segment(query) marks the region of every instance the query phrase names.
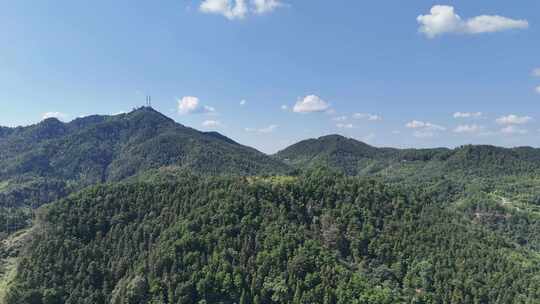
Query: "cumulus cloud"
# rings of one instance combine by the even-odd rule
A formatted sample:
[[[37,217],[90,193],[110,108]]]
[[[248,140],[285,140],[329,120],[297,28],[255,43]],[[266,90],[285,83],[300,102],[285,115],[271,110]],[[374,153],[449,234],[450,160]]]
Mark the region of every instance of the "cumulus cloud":
[[[417,16],[417,21],[420,25],[419,31],[428,37],[433,38],[440,35],[450,33],[475,34],[497,32],[514,29],[524,29],[528,28],[529,24],[527,20],[518,20],[496,15],[483,15],[464,20],[456,13],[454,7],[445,5],[434,5],[431,9],[429,14]]]
[[[364,113],[355,113],[353,116],[353,118],[358,119],[366,119],[369,121],[378,121],[382,120],[382,117],[378,115],[374,114]]]
[[[247,101],[244,99],[242,100],[241,100],[239,104],[242,106],[246,105]]]
[[[250,0],[248,3],[248,0],[205,0],[199,5],[199,10],[204,13],[221,15],[230,20],[242,19],[251,14],[259,14],[259,15],[271,12],[284,5],[280,0]]]
[[[532,74],[532,76],[536,77],[540,77],[540,68],[536,68],[534,69],[533,70],[531,74]]]
[[[501,125],[520,125],[525,124],[531,121],[533,117],[525,116],[519,116],[512,114],[511,115],[503,116],[497,119],[496,122]]]
[[[445,127],[428,122],[424,122],[416,120],[414,120],[406,124],[406,127],[412,129],[420,129],[430,131],[445,131],[446,129]]]
[[[215,113],[215,108],[205,105],[201,105],[199,98],[191,96],[186,96],[179,100],[178,101],[178,113],[182,115],[192,114],[196,114]]]
[[[66,114],[61,112],[47,112],[42,114],[42,119],[55,118],[61,120],[67,120],[69,116],[69,115]]]
[[[211,128],[216,128],[222,125],[220,121],[212,120],[207,120],[202,123],[202,124],[204,127]]]
[[[446,128],[442,126],[428,122],[418,121],[419,120],[414,120],[404,125],[408,128],[414,130],[413,135],[414,136],[418,138],[430,138],[435,136],[437,132],[444,131],[446,130]]]
[[[281,105],[280,109],[281,107],[281,110],[286,111],[288,110],[288,106],[286,105]]]
[[[457,119],[458,118],[480,118],[484,115],[483,114],[482,112],[457,112],[453,114],[453,117]]]
[[[253,132],[266,134],[274,132],[278,127],[277,125],[269,125],[269,126],[262,128],[256,129],[258,128],[245,128],[245,131],[248,132]]]
[[[513,29],[524,29],[528,28],[529,24],[527,20],[518,20],[500,16],[496,15],[491,16],[489,15],[484,15],[475,17],[467,21],[466,26],[467,31],[472,34],[485,33],[496,32]]]
[[[298,100],[294,106],[293,111],[297,113],[303,113],[322,112],[330,110],[330,105],[325,101],[318,96],[314,95],[308,95],[302,99]]]
[[[349,118],[346,116],[337,116],[335,117],[331,120],[338,121],[345,121]]]
[[[243,19],[247,15],[248,11],[246,0],[204,0],[201,4],[199,8],[201,12],[205,13],[222,15],[230,20],[239,19]]]
[[[501,129],[500,132],[504,134],[511,135],[517,134],[518,135],[523,135],[528,133],[528,130],[520,128],[514,125],[510,125]]]
[[[253,0],[254,9],[255,13],[259,14],[263,14],[271,12],[280,7],[284,4],[277,0]]]
[[[344,129],[352,129],[354,126],[353,125],[349,123],[349,124],[342,123],[338,123],[336,126],[337,128]]]
[[[539,95],[540,93],[540,86],[537,86],[535,89],[535,90]]]
[[[484,127],[474,124],[470,124],[472,125],[460,125],[456,127],[453,131],[453,132],[457,133],[461,133],[474,134],[478,133],[484,130]]]

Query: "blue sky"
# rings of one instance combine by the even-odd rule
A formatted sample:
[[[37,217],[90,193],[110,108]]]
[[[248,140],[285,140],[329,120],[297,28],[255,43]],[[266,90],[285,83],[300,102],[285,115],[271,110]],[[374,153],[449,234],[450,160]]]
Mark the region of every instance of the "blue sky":
[[[41,1],[20,0],[0,2],[0,125],[11,126],[32,124],[47,116],[56,116],[67,121],[83,115],[119,113],[144,104],[146,95],[152,95],[153,107],[183,124],[202,130],[216,130],[242,143],[271,153],[302,139],[337,133],[380,146],[413,147],[454,146],[470,143],[509,146],[528,145],[539,146],[540,133],[540,71],[534,72],[540,65],[540,2],[531,0],[512,2],[500,0],[450,1],[404,1],[210,0],[116,1]]]

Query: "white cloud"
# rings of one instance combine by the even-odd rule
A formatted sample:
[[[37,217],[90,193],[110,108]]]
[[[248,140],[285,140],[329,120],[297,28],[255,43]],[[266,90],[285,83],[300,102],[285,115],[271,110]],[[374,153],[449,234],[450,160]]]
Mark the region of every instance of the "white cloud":
[[[212,106],[201,105],[200,102],[199,98],[191,96],[186,96],[179,100],[178,101],[178,113],[182,115],[191,114],[215,113],[215,108],[211,107]]]
[[[187,96],[182,98],[182,99],[178,101],[178,109],[179,113],[184,114],[188,114],[196,111],[199,107],[199,100],[197,97]]]
[[[415,131],[413,134],[414,137],[421,138],[430,138],[435,136],[435,133],[431,131]]]
[[[419,121],[414,120],[406,124],[406,127],[409,128],[415,129],[416,128],[420,128],[425,126],[425,124],[426,123]]]
[[[69,117],[70,116],[66,114],[61,112],[47,112],[42,114],[42,119],[54,118],[64,121],[62,120],[67,120]]]
[[[331,108],[329,108],[325,113],[330,115],[334,115],[336,114],[336,110]]]
[[[437,133],[435,132],[444,131],[447,129],[445,127],[428,122],[424,122],[416,120],[413,120],[405,125],[407,128],[414,129],[413,136],[417,137],[418,138],[429,138],[434,137]]]
[[[223,15],[225,17],[230,20],[239,19],[243,19],[247,15],[248,11],[246,0],[204,0],[201,4],[199,8],[201,12],[206,13]]]
[[[319,97],[315,95],[309,95],[298,101],[293,107],[293,111],[297,113],[303,113],[322,112],[327,111],[331,108],[328,103]]]
[[[500,130],[501,133],[511,135],[516,134],[520,135],[527,134],[528,132],[528,130],[519,128],[513,125],[510,125]]]
[[[463,24],[462,18],[454,13],[454,8],[450,6],[436,5],[431,8],[429,15],[421,15],[417,17],[417,22],[421,25],[419,31],[427,36],[431,38],[444,33],[453,32],[460,32]]]
[[[264,133],[271,133],[275,131],[278,127],[277,125],[270,125],[270,126],[260,129],[259,128],[259,132]]]
[[[483,15],[464,20],[456,13],[454,7],[445,5],[435,5],[430,9],[430,14],[417,16],[417,21],[420,25],[419,31],[428,37],[433,38],[439,35],[450,33],[477,34],[483,33],[498,32],[513,29],[526,29],[529,25],[527,20],[517,20],[495,15]]]
[[[338,121],[345,121],[349,118],[346,116],[337,116],[335,117],[331,120]]]
[[[271,125],[266,127],[258,129],[256,128],[245,128],[245,131],[248,132],[254,132],[266,134],[274,132],[278,127],[277,125]]]
[[[354,115],[353,113],[353,118],[358,119],[366,119],[369,121],[378,121],[382,120],[382,117],[378,115],[366,113],[355,113]]]
[[[540,93],[540,86],[537,86],[535,89],[535,90],[539,95]]]
[[[248,102],[244,99],[242,100],[241,100],[239,104],[242,106],[246,105],[247,103]]]
[[[338,123],[336,126],[337,128],[344,129],[352,129],[353,127],[353,125],[351,124]]]
[[[531,117],[527,116],[516,116],[518,115],[510,114],[512,115],[502,116],[495,121],[499,124],[504,125],[518,125],[525,124],[531,121],[532,119]]]
[[[202,124],[204,127],[211,128],[216,128],[222,125],[220,121],[212,120],[207,120],[202,123]]]
[[[529,27],[529,24],[527,20],[518,20],[496,15],[491,16],[489,15],[481,15],[468,20],[466,28],[468,32],[473,34],[484,33],[497,32],[514,29],[525,29]]]
[[[221,15],[230,20],[242,19],[251,14],[256,14],[260,15],[271,12],[280,7],[285,6],[280,0],[248,0],[224,0],[205,0],[199,5],[199,10],[204,13]]]
[[[428,122],[424,122],[415,120],[412,121],[406,124],[407,129],[408,128],[415,129],[419,129],[431,131],[445,131],[446,129],[445,127]]]
[[[288,110],[288,106],[287,105],[283,105],[279,108],[281,108],[281,110],[286,111]]]
[[[540,77],[540,68],[536,68],[534,69],[533,70],[531,74],[532,74],[532,76],[536,77]]]
[[[279,0],[253,0],[254,9],[255,13],[259,14],[263,14],[271,12],[280,7],[283,6],[283,2],[282,4]]]
[[[453,117],[457,119],[458,118],[480,118],[484,115],[483,114],[482,112],[457,112],[453,114]]]
[[[470,125],[460,125],[456,127],[453,131],[453,132],[458,133],[462,133],[475,134],[480,132],[484,130],[484,127],[474,124]]]

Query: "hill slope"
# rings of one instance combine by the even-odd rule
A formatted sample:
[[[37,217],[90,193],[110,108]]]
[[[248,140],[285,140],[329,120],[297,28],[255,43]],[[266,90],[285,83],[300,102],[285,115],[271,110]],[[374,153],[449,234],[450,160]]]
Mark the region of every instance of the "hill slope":
[[[148,170],[168,166],[211,175],[227,174],[240,175],[284,174],[290,170],[287,165],[254,149],[239,144],[218,133],[205,133],[181,125],[151,108],[145,107],[126,114],[111,116],[87,116],[65,124],[54,118],[44,120],[40,123],[29,127],[7,128],[0,128],[0,207],[35,207],[62,197],[69,193],[97,183],[119,181]]]
[[[277,178],[271,179],[207,178],[185,175],[174,183],[153,184],[143,183],[94,187],[50,206],[39,222],[40,228],[22,260],[8,296],[8,304],[35,303],[93,303],[378,303],[534,303],[540,295],[540,260],[536,254],[518,247],[499,236],[474,225],[458,214],[440,208],[424,196],[392,189],[375,182],[317,172],[295,178]]]
[[[9,179],[14,176],[31,175],[52,177],[89,184],[100,182],[119,180],[145,170],[171,165],[206,173],[219,173],[223,172],[246,175],[268,173],[286,173],[287,167],[279,162],[251,148],[243,146],[215,132],[207,133],[185,127],[164,116],[151,108],[142,108],[129,113],[116,116],[91,116],[77,119],[66,124],[52,118],[30,127],[12,129],[10,134],[0,139],[0,148],[3,152],[0,161],[0,178]]]
[[[469,175],[486,177],[496,175],[528,174],[540,172],[540,149],[525,147],[508,149],[492,146],[476,146],[472,145],[464,146],[454,149],[441,148],[427,149],[408,149],[376,148],[356,140],[337,135],[332,135],[313,139],[304,140],[279,152],[274,156],[286,163],[299,168],[309,168],[324,166],[352,175],[365,175],[408,176],[423,176],[430,177],[450,174],[455,175]]]

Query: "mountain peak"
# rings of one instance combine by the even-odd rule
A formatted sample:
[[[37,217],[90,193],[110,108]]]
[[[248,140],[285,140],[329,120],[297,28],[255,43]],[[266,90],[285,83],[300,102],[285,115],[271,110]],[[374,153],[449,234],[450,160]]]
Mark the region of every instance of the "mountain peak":
[[[114,116],[129,120],[131,122],[137,123],[142,125],[146,125],[155,126],[165,124],[176,124],[176,122],[172,119],[151,107],[144,106],[136,109],[124,115]]]
[[[35,139],[39,140],[48,139],[64,135],[67,130],[66,125],[57,118],[51,117],[52,118],[47,118],[42,121],[36,125],[28,129],[31,133]]]
[[[339,142],[348,142],[356,144],[359,144],[371,147],[370,145],[366,143],[353,138],[346,137],[342,135],[336,134],[332,134],[328,135],[322,136],[317,139],[319,141],[328,142],[326,141]]]
[[[346,137],[338,134],[328,134],[330,135],[325,135],[318,138],[318,140],[345,140],[350,139]]]
[[[39,124],[42,125],[48,126],[64,124],[57,118],[55,117],[50,117],[42,120]]]

